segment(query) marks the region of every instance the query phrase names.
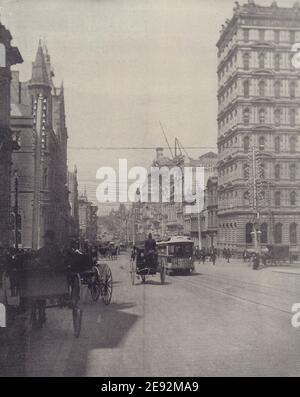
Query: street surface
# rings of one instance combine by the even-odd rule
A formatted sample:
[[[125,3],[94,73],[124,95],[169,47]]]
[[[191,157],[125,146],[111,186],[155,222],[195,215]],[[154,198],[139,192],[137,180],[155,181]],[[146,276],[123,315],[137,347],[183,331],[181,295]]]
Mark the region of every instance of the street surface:
[[[105,307],[102,302],[93,303],[85,289],[83,293],[83,323],[81,336],[78,340],[73,337],[71,311],[64,309],[52,309],[47,312],[47,324],[42,331],[29,331],[23,318],[18,319],[20,324],[13,332],[14,341],[0,348],[1,356],[5,358],[5,367],[0,370],[1,375],[16,376],[161,376],[300,376],[300,329],[293,328],[291,324],[292,313],[291,308],[293,304],[300,301],[300,272],[290,273],[283,268],[278,269],[270,268],[255,271],[247,264],[234,260],[229,265],[220,259],[214,267],[210,262],[197,265],[195,275],[166,277],[166,284],[161,286],[159,276],[150,278],[146,284],[131,285],[128,256],[124,254],[116,261],[110,261],[114,282],[112,303]]]

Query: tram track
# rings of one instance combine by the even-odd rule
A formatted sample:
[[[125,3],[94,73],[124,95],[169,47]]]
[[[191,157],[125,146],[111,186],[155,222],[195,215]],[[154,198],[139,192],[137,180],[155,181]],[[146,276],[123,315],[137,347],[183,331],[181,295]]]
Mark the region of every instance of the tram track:
[[[214,286],[209,285],[201,282],[200,280],[196,282],[191,281],[193,280],[187,279],[182,277],[182,278],[177,277],[175,281],[179,281],[179,283],[188,285],[198,289],[204,288],[208,290],[213,291],[218,293],[232,298],[243,302],[267,308],[279,312],[286,314],[291,315],[291,312],[287,310],[283,309],[280,308],[270,304],[264,303],[261,302],[254,299],[247,298],[227,291],[223,289],[217,288]],[[270,298],[274,297],[271,295],[269,295]],[[235,288],[234,286],[230,286],[231,288]]]

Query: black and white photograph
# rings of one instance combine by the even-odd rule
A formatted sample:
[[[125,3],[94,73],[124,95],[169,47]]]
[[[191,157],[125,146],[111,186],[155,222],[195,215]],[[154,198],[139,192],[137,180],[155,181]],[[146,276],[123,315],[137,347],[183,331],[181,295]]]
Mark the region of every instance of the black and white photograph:
[[[140,389],[134,379],[161,379],[144,383],[143,391],[164,391],[198,392],[202,389],[197,378],[266,377],[300,377],[300,0],[0,0],[0,378],[99,378],[98,391],[134,394]]]

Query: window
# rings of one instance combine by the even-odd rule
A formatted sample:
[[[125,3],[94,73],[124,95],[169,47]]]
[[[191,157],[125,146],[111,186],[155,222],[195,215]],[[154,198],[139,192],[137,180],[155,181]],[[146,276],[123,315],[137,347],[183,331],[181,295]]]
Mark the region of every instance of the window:
[[[2,43],[0,43],[0,67],[5,68],[6,66],[6,48],[4,44]]]
[[[289,149],[290,153],[295,153],[296,151],[296,137],[290,137],[289,142]]]
[[[280,41],[280,32],[279,30],[275,30],[274,35],[274,39],[276,44],[278,44]]]
[[[48,186],[48,169],[46,168],[44,168],[43,173],[43,188],[47,188]]]
[[[281,94],[281,83],[278,81],[276,81],[274,85],[274,92],[275,98],[280,98]]]
[[[274,63],[275,71],[280,71],[280,63],[281,59],[280,54],[275,54]]]
[[[245,29],[243,30],[244,38],[244,42],[249,42],[249,29]]]
[[[290,180],[294,180],[292,181],[296,180],[296,164],[290,164],[289,168],[290,174]]]
[[[264,69],[265,67],[265,55],[262,51],[259,55],[258,60],[259,67],[260,69]]]
[[[291,31],[290,34],[290,43],[293,44],[295,43],[295,31]]]
[[[246,244],[252,244],[252,234],[251,234],[253,231],[253,224],[251,223],[247,223],[246,226],[245,231],[246,237],[245,235],[246,240]]]
[[[243,166],[243,177],[246,181],[249,177],[249,167],[247,163],[246,162]]]
[[[243,116],[243,120],[244,124],[249,124],[250,118],[250,113],[249,108],[245,108],[247,109],[244,109]]]
[[[262,151],[265,149],[265,139],[263,136],[259,138],[259,150]]]
[[[290,204],[291,206],[295,206],[296,204],[296,191],[295,193],[294,191],[290,193]]]
[[[248,98],[249,96],[249,80],[245,80],[247,81],[244,81],[244,96]]]
[[[281,192],[277,191],[274,196],[275,198],[275,206],[280,206],[281,204]]]
[[[280,137],[278,136],[276,137],[275,138],[275,152],[278,153],[280,152]]]
[[[281,223],[277,223],[276,225],[275,223],[274,232],[274,240],[275,244],[281,244],[282,242],[282,225]]]
[[[266,85],[264,80],[263,80],[259,82],[259,96],[264,97],[265,95],[265,87]]]
[[[249,150],[250,144],[250,140],[248,136],[245,136],[243,140],[244,152],[248,152]]]
[[[259,111],[259,123],[265,123],[265,109],[263,108],[262,107]]]
[[[250,57],[249,53],[245,53],[243,57],[243,61],[244,67],[245,70],[249,70],[250,68]]]
[[[290,98],[294,99],[296,95],[296,84],[295,82],[291,82],[290,85]]]
[[[297,225],[296,223],[292,223],[291,225],[290,223],[289,232],[289,239],[291,244],[296,245],[297,243]]]
[[[264,41],[265,39],[265,30],[261,29],[259,31],[259,41]]]
[[[281,169],[280,164],[276,164],[275,167],[275,179],[278,180],[280,179]]]
[[[267,244],[268,242],[268,225],[267,223],[263,223],[261,226],[260,231],[261,229],[261,243],[263,244]]]
[[[296,111],[295,109],[291,109],[290,112],[290,124],[291,126],[295,126],[296,122]]]
[[[281,119],[281,110],[279,109],[275,109],[274,112],[274,117],[275,125],[278,126],[280,125]]]

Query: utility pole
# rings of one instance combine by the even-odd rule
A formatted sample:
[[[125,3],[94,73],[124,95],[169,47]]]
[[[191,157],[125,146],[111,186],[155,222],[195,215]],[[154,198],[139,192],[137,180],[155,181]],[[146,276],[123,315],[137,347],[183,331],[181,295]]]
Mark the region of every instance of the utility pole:
[[[196,201],[198,217],[198,245],[200,251],[202,248],[201,229],[201,189],[199,185],[199,183],[197,183],[196,192]]]

